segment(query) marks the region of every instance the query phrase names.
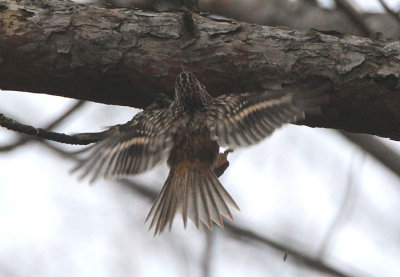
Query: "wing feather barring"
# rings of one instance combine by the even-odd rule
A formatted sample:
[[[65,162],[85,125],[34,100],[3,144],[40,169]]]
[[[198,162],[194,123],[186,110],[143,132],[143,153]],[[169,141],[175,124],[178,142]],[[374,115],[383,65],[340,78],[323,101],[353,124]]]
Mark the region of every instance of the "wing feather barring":
[[[220,146],[233,148],[255,144],[272,134],[275,130],[284,124],[294,122],[305,117],[305,112],[318,110],[322,103],[326,102],[325,97],[314,93],[306,94],[282,93],[272,92],[223,95],[216,98],[211,97],[204,86],[189,72],[182,72],[176,79],[174,100],[164,97],[159,99],[142,112],[135,115],[131,121],[121,125],[114,126],[99,135],[99,141],[80,153],[82,157],[74,169],[80,171],[80,178],[89,177],[92,182],[100,176],[107,177],[133,175],[150,169],[166,157],[170,171],[166,181],[147,217],[151,229],[155,229],[155,235],[162,232],[166,227],[171,228],[176,212],[181,213],[185,227],[189,218],[198,228],[202,223],[211,230],[213,223],[223,227],[223,216],[232,219],[231,207],[239,209],[236,203],[221,184],[214,172],[218,159]]]

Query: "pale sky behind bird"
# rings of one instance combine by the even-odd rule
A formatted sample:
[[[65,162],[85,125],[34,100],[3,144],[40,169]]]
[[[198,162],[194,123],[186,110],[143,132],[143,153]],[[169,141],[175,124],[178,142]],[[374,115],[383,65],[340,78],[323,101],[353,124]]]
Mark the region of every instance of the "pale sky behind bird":
[[[220,180],[239,205],[242,211],[234,211],[235,223],[280,242],[295,245],[310,255],[317,254],[328,261],[330,265],[362,275],[367,272],[372,276],[398,276],[400,265],[399,221],[400,199],[399,180],[374,160],[343,139],[332,130],[290,125],[282,128],[258,145],[238,150],[229,156],[230,166]],[[78,182],[77,176],[68,174],[73,162],[54,153],[39,143],[29,143],[14,151],[0,154],[0,276],[105,276],[200,276],[198,270],[204,247],[205,231],[197,231],[191,222],[185,232],[180,216],[176,217],[171,233],[166,232],[155,239],[143,223],[152,202],[134,194],[130,190],[111,181],[100,181],[89,187],[87,181]],[[213,276],[261,276],[275,267],[278,272],[269,276],[299,276],[299,267],[289,256],[287,262],[281,261],[284,253],[268,252],[261,248],[238,243],[223,234],[224,230],[214,230],[216,244],[214,252]],[[43,126],[73,104],[74,100],[45,95],[0,91],[0,112],[33,126]],[[90,103],[56,130],[61,132],[70,133],[101,131],[103,127],[126,122],[132,117],[134,109]],[[131,178],[158,191],[165,180],[168,170],[164,164],[151,171]],[[10,143],[16,137],[15,133],[0,128],[0,145]],[[374,10],[380,7],[378,1],[360,1],[356,3],[365,9]],[[339,213],[340,226],[332,236],[329,232]],[[324,276],[304,269],[304,276]],[[400,1],[385,1],[393,7],[400,8]],[[346,196],[353,198],[346,206],[341,206]],[[384,140],[398,150],[400,144]],[[62,145],[66,149],[77,149],[79,147]],[[327,247],[320,248],[324,241]]]

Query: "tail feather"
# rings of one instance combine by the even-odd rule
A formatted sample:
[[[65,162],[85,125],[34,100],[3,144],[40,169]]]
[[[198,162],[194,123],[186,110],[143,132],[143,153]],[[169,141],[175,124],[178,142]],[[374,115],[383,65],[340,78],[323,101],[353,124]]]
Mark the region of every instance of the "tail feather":
[[[176,212],[180,210],[185,228],[189,217],[199,229],[201,223],[205,224],[211,230],[214,221],[219,227],[223,227],[223,220],[222,215],[232,220],[233,218],[228,205],[232,206],[237,209],[239,209],[236,203],[223,187],[212,170],[208,168],[204,169],[192,168],[185,169],[178,172],[172,168],[166,181],[147,217],[146,222],[151,219],[149,229],[155,228],[155,235],[162,232],[169,223],[169,230],[172,225]]]

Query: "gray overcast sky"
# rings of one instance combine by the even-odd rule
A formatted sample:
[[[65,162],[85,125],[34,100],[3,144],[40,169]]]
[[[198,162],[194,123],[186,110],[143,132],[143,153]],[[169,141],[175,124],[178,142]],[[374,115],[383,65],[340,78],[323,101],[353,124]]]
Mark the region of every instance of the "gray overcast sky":
[[[312,256],[320,257],[329,264],[360,276],[366,273],[372,276],[398,276],[400,265],[399,221],[400,199],[399,180],[384,168],[330,130],[314,129],[301,126],[286,126],[258,145],[236,151],[229,158],[231,165],[220,180],[240,206],[241,211],[234,211],[235,223],[277,241],[296,248]],[[111,181],[100,181],[90,187],[86,182],[78,182],[76,176],[68,174],[74,164],[37,143],[30,143],[11,153],[0,153],[0,276],[199,276],[206,232],[197,230],[190,224],[185,232],[180,217],[176,217],[172,231],[154,239],[143,223],[152,202]],[[323,276],[299,266],[289,256],[286,262],[281,261],[284,253],[233,240],[222,230],[214,230],[214,240],[212,276]],[[0,111],[26,123],[36,126],[43,126],[73,104],[73,100],[58,97],[1,91],[0,96]],[[88,103],[86,107],[57,129],[63,132],[100,131],[102,127],[125,122],[133,116],[133,109]],[[162,165],[148,173],[133,177],[133,180],[159,191],[167,174],[166,166]],[[0,128],[0,144],[11,142],[16,136],[12,133]],[[377,1],[356,1],[372,10],[378,6]],[[333,222],[337,222],[334,234],[329,233]],[[400,1],[387,1],[398,8]],[[67,149],[78,149],[72,146],[61,146]]]

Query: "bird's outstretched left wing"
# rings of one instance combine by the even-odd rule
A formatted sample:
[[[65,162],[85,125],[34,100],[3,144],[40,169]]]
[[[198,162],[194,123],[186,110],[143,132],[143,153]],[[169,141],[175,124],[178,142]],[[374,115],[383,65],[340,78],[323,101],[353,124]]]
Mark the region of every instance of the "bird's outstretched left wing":
[[[315,95],[308,99],[292,93],[265,92],[260,94],[223,95],[214,99],[213,104],[208,106],[207,115],[207,122],[211,135],[211,139],[216,140],[220,145],[233,148],[243,146],[251,145],[257,143],[274,132],[278,128],[287,123],[291,123],[304,118],[306,109],[311,109],[319,108],[321,97],[315,99]]]
[[[167,108],[163,109],[152,110],[146,110],[135,115],[132,120],[124,124],[114,126],[101,134],[101,140],[94,145],[79,153],[85,156],[72,171],[80,170],[82,172],[80,176],[82,178],[91,174],[91,182],[101,175],[106,176],[136,174],[150,169],[158,163],[172,147],[173,122],[175,118],[172,111]]]

